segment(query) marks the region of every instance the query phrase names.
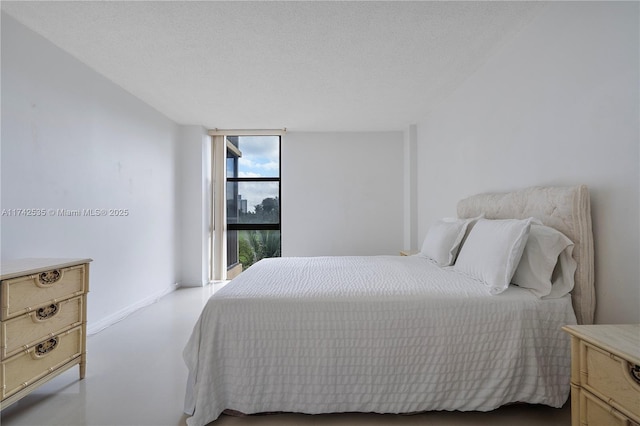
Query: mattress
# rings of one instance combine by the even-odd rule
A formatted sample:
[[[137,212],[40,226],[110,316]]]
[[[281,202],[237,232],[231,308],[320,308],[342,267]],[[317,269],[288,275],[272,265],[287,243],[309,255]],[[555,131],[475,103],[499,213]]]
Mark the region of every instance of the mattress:
[[[264,258],[212,296],[203,310],[183,353],[189,373],[185,404],[188,425],[204,425],[214,420],[226,409],[247,413],[272,412],[300,412],[305,413],[356,412],[404,413],[432,410],[491,410],[511,402],[539,403],[559,408],[567,401],[570,387],[570,341],[560,326],[576,323],[569,294],[559,299],[540,300],[527,290],[513,286],[494,297],[483,284],[450,268],[441,268],[419,256],[370,256],[362,257]]]

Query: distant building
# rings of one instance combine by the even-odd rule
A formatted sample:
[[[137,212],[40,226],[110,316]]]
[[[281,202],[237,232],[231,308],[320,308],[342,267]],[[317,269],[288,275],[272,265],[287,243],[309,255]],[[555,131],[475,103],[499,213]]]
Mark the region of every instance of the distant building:
[[[247,201],[246,199],[242,199],[242,195],[240,194],[238,194],[237,202],[238,208],[239,213],[247,213]]]

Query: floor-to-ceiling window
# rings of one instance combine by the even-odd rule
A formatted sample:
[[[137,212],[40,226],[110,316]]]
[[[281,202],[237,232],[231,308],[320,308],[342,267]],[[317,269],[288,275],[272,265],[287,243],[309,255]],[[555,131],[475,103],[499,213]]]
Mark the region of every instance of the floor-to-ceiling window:
[[[280,154],[281,138],[280,134],[246,134],[220,133],[220,131],[210,132],[214,137],[214,180],[219,183],[213,185],[214,198],[213,234],[213,268],[216,279],[229,279],[263,258],[281,256],[281,230]]]
[[[280,257],[280,200],[280,136],[227,136],[227,181],[226,185],[227,213],[227,267],[230,268],[239,263],[245,269],[265,257]]]

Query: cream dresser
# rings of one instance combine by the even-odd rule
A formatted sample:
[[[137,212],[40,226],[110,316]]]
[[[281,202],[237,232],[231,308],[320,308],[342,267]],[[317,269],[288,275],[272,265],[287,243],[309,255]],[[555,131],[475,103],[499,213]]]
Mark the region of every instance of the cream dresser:
[[[80,379],[84,378],[86,365],[86,310],[89,281],[89,259],[50,259],[34,258],[3,261],[0,268],[0,298],[1,316],[0,339],[1,362],[0,375],[1,392],[0,409],[7,407],[54,377],[78,364]]]
[[[572,426],[593,426],[640,425],[640,324],[634,325],[587,325],[567,326],[562,329],[571,334],[572,342],[571,399],[572,415]]]

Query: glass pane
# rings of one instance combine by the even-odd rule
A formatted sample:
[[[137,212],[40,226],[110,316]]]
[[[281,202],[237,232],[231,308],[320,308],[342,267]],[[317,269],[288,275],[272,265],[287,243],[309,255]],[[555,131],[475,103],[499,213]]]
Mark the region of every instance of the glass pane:
[[[240,136],[235,138],[232,142],[241,151],[242,155],[238,160],[238,177],[280,177],[280,136]]]
[[[228,178],[232,178],[237,177],[237,172],[238,158],[228,152],[226,161],[227,175]]]
[[[239,262],[238,257],[238,231],[229,230],[231,231],[227,231],[227,267],[232,266]]]
[[[249,231],[238,231],[238,249],[239,251],[238,260],[243,266],[244,271],[250,266],[263,258],[280,257],[281,253],[280,235],[280,231],[274,230],[251,230]]]
[[[227,192],[226,196],[227,200],[227,223],[238,223],[239,214],[242,208],[242,201],[238,195],[238,184],[233,182],[227,182],[226,187]],[[244,206],[246,206],[246,200],[244,200]]]
[[[265,224],[279,223],[280,208],[279,201],[279,182],[227,182],[227,223],[260,223]]]

